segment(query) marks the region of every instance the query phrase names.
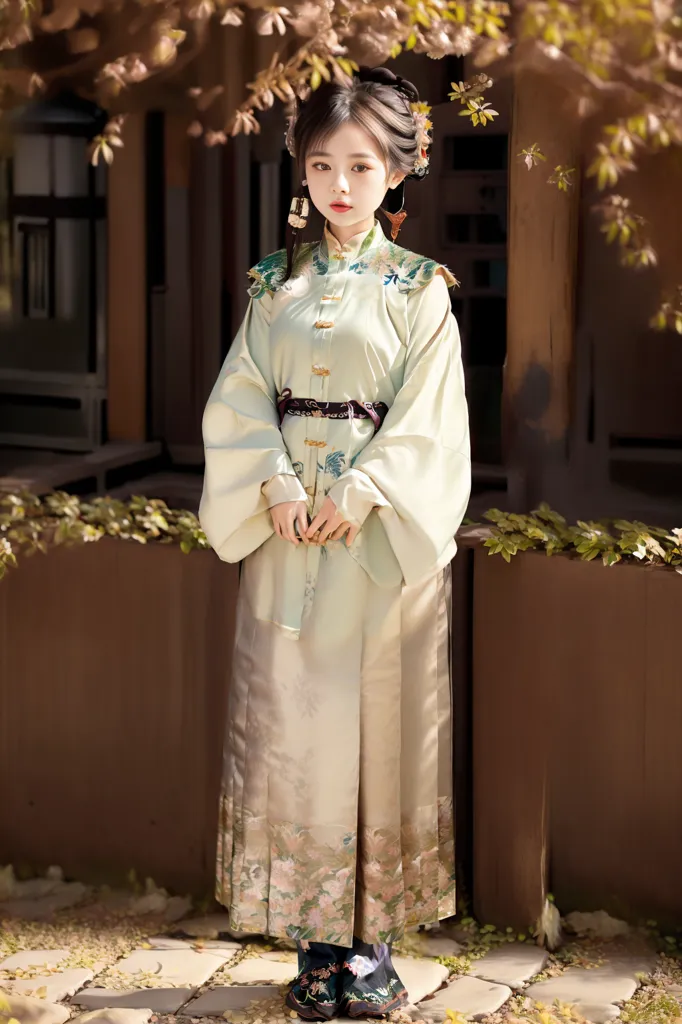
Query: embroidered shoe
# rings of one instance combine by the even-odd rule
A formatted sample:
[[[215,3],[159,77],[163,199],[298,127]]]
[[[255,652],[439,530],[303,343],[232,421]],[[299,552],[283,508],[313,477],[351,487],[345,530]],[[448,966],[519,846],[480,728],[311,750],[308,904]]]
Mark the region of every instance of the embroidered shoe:
[[[389,947],[384,944],[369,945],[356,942],[351,953],[344,962],[341,982],[342,990],[340,1013],[350,1018],[381,1019],[408,1002],[408,992],[392,966]]]
[[[292,983],[291,987],[285,999],[286,1006],[295,1011],[302,1020],[328,1022],[338,1015],[341,990],[340,983],[344,950],[330,945],[310,943],[310,949],[304,950],[299,946],[299,973]]]

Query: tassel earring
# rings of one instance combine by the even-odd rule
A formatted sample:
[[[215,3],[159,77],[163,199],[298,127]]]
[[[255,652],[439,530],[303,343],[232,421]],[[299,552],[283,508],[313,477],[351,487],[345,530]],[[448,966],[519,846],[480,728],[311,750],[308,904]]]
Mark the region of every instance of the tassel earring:
[[[394,242],[397,238],[402,225],[407,216],[407,213],[404,208],[405,202],[405,182],[403,181],[391,191],[396,191],[400,202],[398,209],[395,213],[390,212],[383,207],[380,208],[381,212],[386,216],[391,225],[391,238]]]
[[[310,208],[307,193],[307,181],[302,181],[303,191],[292,199],[288,219],[288,223],[295,232],[304,229],[307,223]]]

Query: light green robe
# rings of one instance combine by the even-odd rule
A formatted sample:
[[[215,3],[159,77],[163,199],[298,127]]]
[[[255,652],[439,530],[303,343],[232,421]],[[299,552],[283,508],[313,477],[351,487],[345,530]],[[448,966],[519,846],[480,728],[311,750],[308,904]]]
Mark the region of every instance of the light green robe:
[[[252,270],[251,303],[210,397],[202,420],[207,463],[199,519],[212,546],[226,562],[244,558],[220,810],[217,895],[240,930],[345,944],[355,935],[367,941],[394,940],[408,924],[433,922],[454,912],[454,861],[448,637],[449,565],[470,492],[469,431],[458,330],[449,305],[449,271],[386,240],[378,223],[341,247],[327,231],[321,243],[302,246],[291,281],[281,285],[285,254],[276,252]],[[282,500],[306,500],[312,517],[328,493],[345,519],[363,527],[349,550],[342,540],[324,548],[295,546],[274,535],[269,508]],[[390,410],[376,435],[372,421],[286,416],[280,427],[276,400],[287,387],[296,399],[383,401]]]

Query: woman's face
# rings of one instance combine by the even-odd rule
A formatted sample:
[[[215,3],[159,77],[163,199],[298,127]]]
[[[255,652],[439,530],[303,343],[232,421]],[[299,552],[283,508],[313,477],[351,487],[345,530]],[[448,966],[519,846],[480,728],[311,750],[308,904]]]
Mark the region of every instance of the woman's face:
[[[305,174],[312,202],[316,208],[330,223],[340,241],[345,241],[338,235],[343,234],[346,239],[358,232],[369,228],[388,188],[397,185],[406,175],[398,171],[389,174],[374,139],[352,122],[347,122],[323,143],[306,155]]]

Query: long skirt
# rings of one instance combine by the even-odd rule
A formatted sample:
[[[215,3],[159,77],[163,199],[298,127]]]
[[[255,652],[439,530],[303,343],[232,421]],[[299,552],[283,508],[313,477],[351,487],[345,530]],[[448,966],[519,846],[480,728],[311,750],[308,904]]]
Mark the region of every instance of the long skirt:
[[[449,639],[450,567],[421,584],[409,587],[378,587],[339,542],[323,550],[313,600],[304,617],[299,639],[293,640],[275,624],[255,617],[264,562],[250,556],[243,562],[220,802],[216,897],[228,910],[233,930],[351,947],[354,936],[367,943],[388,943],[400,938],[406,927],[435,922],[455,913],[454,844]]]

